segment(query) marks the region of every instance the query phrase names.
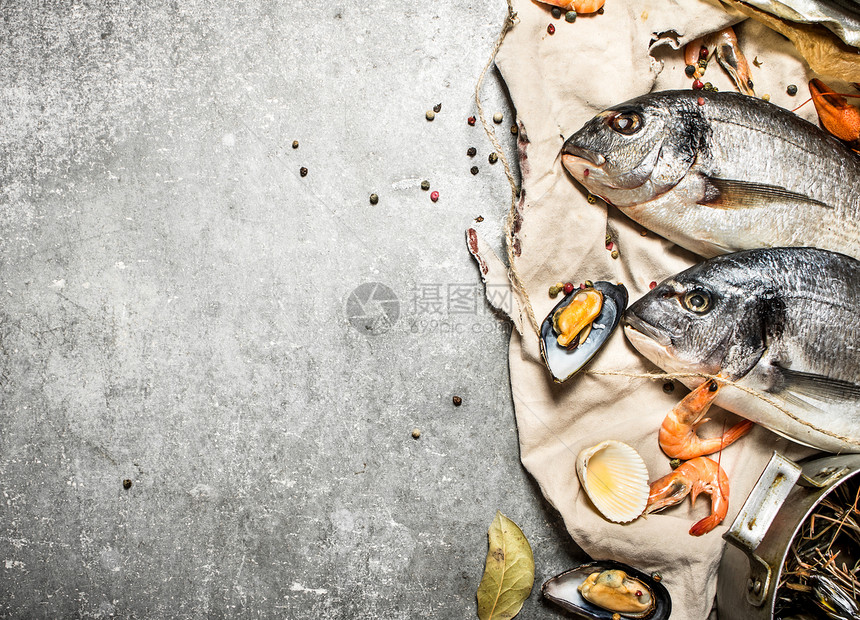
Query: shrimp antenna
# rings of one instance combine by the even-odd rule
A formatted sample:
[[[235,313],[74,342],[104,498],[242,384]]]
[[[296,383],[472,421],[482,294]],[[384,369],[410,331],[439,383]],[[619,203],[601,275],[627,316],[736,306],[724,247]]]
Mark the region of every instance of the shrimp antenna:
[[[721,468],[721,461],[722,453],[725,447],[724,440],[721,439],[720,448],[717,454],[717,462],[718,468]],[[722,422],[722,432],[721,437],[725,436],[725,431],[727,424],[727,420],[724,414]],[[720,491],[724,496],[728,496],[728,490],[722,488],[722,481],[718,477],[720,487]]]
[[[826,98],[827,96],[831,96],[836,95],[849,98],[860,98],[860,95],[856,94],[834,93],[818,93],[816,94],[811,94],[811,96],[793,109],[790,111],[795,112],[804,106],[815,98]]]
[[[812,101],[812,97],[810,97],[803,102],[793,109],[790,111],[795,112],[796,112],[801,108],[811,101]]]

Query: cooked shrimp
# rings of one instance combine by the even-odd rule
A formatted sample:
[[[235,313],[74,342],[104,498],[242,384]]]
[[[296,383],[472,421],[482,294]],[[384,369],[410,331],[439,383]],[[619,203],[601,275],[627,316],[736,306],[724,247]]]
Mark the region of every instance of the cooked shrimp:
[[[686,65],[692,65],[696,67],[695,77],[700,77],[704,72],[707,60],[715,55],[720,65],[724,67],[740,91],[748,95],[755,95],[749,65],[740,49],[737,38],[732,28],[728,27],[712,35],[694,40],[687,44],[684,51],[684,57]],[[700,59],[705,59],[704,65],[699,65]],[[710,50],[710,54],[706,53]]]
[[[697,428],[709,420],[709,418],[703,418],[716,397],[720,388],[716,381],[711,380],[705,382],[694,390],[675,406],[663,421],[659,434],[659,442],[662,449],[670,458],[690,459],[720,451],[747,433],[754,424],[747,420],[740,422],[726,431],[719,437],[703,439],[697,435]]]
[[[540,0],[542,3],[556,6],[568,11],[572,10],[579,14],[587,14],[596,12],[603,7],[605,0]]]
[[[573,3],[574,10],[579,14],[587,14],[596,12],[603,7],[605,0],[575,0]]]
[[[697,496],[703,492],[711,497],[711,514],[697,522],[690,528],[689,533],[694,536],[699,536],[711,531],[723,521],[728,511],[729,484],[727,475],[717,462],[705,457],[699,457],[685,462],[671,473],[650,484],[650,492],[645,514],[649,514],[679,503],[689,494],[694,505]]]
[[[686,45],[684,52],[686,65],[696,65],[700,59],[701,50],[704,43],[704,39],[701,37],[693,40]]]
[[[755,96],[749,65],[740,49],[735,33],[732,28],[728,27],[718,32],[713,38],[716,45],[716,55],[719,62],[727,71],[741,92],[748,95]]]

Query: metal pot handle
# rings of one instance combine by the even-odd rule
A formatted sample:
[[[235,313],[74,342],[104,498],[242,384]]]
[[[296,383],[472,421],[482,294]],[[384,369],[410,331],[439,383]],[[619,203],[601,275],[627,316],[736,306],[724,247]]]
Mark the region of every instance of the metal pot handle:
[[[755,606],[761,606],[767,598],[773,571],[766,561],[757,555],[756,551],[782,505],[802,473],[801,466],[774,451],[770,460],[730,528],[723,536],[724,539],[745,553],[749,559],[750,571],[746,597],[749,603]]]

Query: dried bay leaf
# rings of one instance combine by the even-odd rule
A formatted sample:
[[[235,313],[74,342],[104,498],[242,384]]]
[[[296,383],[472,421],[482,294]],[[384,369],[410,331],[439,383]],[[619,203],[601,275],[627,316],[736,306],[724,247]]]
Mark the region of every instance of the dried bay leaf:
[[[518,614],[531,591],[534,581],[534,572],[535,568],[532,550],[525,536],[517,525],[498,511],[488,531],[489,546],[484,574],[477,591],[479,620],[509,620]]]

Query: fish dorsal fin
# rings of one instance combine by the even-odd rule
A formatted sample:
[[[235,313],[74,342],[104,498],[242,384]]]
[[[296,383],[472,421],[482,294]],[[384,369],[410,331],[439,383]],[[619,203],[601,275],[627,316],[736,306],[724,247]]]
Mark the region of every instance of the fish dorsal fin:
[[[808,196],[788,190],[782,187],[758,183],[712,177],[705,177],[705,188],[704,197],[697,203],[718,208],[730,209],[742,207],[767,207],[773,204],[783,204],[787,202],[811,205],[831,209],[831,206]]]
[[[821,401],[829,402],[860,399],[860,385],[851,382],[816,374],[793,370],[774,365],[774,367],[781,379],[779,392],[790,392],[809,397]]]

